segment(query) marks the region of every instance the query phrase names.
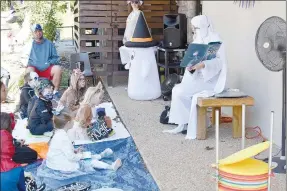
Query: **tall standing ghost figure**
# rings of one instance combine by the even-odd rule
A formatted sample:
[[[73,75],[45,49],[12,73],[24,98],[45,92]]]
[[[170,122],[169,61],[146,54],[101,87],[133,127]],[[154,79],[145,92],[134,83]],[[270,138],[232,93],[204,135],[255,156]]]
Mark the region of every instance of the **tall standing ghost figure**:
[[[159,78],[155,55],[156,48],[157,42],[153,41],[144,16],[143,12],[139,11],[134,15],[138,17],[137,18],[136,23],[133,30],[130,25],[127,29],[133,31],[133,35],[129,40],[125,42],[125,46],[120,47],[121,60],[123,64],[126,64],[124,68],[129,69],[128,95],[131,99],[138,100],[151,100],[156,99],[161,96],[161,91]],[[135,21],[135,18],[132,20]]]

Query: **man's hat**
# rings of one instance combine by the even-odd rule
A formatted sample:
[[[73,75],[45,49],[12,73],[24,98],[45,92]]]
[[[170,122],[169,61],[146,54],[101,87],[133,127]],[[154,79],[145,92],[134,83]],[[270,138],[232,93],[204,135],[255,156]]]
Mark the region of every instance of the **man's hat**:
[[[32,32],[35,32],[37,30],[42,30],[42,28],[40,24],[34,24],[32,27]]]
[[[141,10],[136,24],[133,35],[131,39],[128,39],[131,41],[127,41],[125,44],[126,47],[144,47],[142,48],[149,47],[157,46],[158,42],[153,40],[148,27],[146,20],[142,11]]]

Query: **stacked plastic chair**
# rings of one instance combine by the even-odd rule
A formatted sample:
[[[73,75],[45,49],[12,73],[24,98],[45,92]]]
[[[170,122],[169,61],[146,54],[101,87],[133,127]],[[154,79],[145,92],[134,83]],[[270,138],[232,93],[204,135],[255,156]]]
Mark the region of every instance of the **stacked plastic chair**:
[[[219,113],[220,112],[216,111],[216,163],[212,165],[216,170],[216,190],[223,191],[270,191],[270,177],[273,175],[271,170],[272,154],[273,115],[272,111],[271,118],[271,135],[270,141],[268,141],[254,145],[231,155],[223,159],[219,160],[218,148],[219,140]],[[262,152],[268,149],[269,147],[269,160],[267,164],[261,160],[255,159],[253,157]],[[244,140],[242,143],[244,144]],[[241,138],[244,139],[244,137]],[[242,147],[244,148],[244,145]]]

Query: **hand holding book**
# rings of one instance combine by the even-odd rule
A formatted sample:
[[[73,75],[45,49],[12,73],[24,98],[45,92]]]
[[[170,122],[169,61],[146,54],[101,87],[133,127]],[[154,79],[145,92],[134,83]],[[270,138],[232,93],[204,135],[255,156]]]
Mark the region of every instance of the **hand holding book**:
[[[216,58],[217,51],[218,51],[221,45],[221,42],[211,42],[208,44],[201,44],[191,43],[188,48],[186,52],[184,57],[181,62],[181,67],[187,67],[188,70],[195,71],[196,69],[200,69],[204,67],[204,65],[202,62],[202,61],[209,60]]]
[[[205,67],[205,64],[202,62],[199,63],[195,65],[193,65],[187,66],[187,70],[193,73],[196,69],[197,70],[201,69]]]

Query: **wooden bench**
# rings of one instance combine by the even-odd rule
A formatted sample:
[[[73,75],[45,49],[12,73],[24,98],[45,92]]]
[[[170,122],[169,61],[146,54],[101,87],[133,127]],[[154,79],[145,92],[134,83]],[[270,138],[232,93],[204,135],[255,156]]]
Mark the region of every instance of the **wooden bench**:
[[[197,107],[198,118],[197,119],[197,139],[201,140],[205,140],[207,137],[207,132],[206,117],[207,109],[208,107],[212,107],[212,123],[214,126],[215,122],[215,110],[219,110],[219,113],[221,113],[221,107],[232,107],[233,109],[233,121],[232,119],[233,127],[233,138],[241,138],[242,130],[242,106],[243,104],[247,106],[253,106],[254,104],[254,98],[253,98],[249,96],[248,97],[238,98],[217,98],[213,97],[205,98],[198,98]]]

